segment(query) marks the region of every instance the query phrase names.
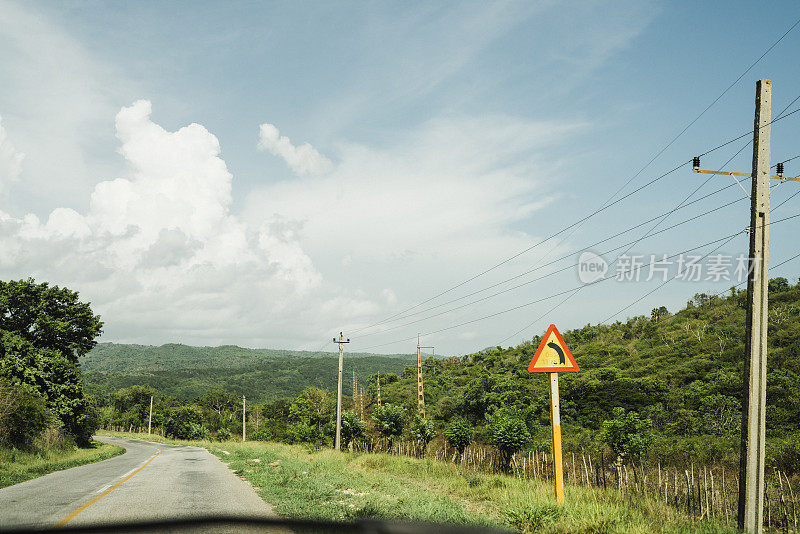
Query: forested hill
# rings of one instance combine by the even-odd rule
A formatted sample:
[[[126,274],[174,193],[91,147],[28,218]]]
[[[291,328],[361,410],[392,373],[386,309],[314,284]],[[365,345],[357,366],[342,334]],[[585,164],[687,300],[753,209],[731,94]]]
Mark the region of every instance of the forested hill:
[[[153,346],[101,343],[80,360],[85,385],[88,393],[102,396],[133,385],[151,386],[165,395],[188,401],[198,398],[210,389],[221,388],[240,395],[245,394],[255,402],[259,402],[297,396],[304,388],[312,386],[332,390],[336,388],[338,353],[245,348],[234,346],[198,347],[176,344]],[[354,367],[359,381],[365,385],[370,375],[377,373],[400,373],[408,365],[415,363],[416,354],[380,355],[357,353],[348,353],[344,361],[345,393],[349,395],[352,388],[352,374]]]
[[[697,293],[684,309],[672,314],[664,307],[653,309],[651,315],[636,317],[609,325],[590,325],[563,332],[566,341],[581,368],[581,373],[561,373],[562,417],[565,422],[596,430],[616,406],[634,410],[653,421],[656,430],[673,435],[714,435],[734,437],[739,432],[743,366],[746,292],[733,290],[720,297]],[[537,337],[516,347],[483,351],[473,355],[425,362],[425,395],[429,414],[441,420],[462,416],[481,426],[488,416],[498,410],[518,411],[531,425],[548,423],[547,379],[537,375],[531,376],[526,369],[541,339]],[[772,435],[789,435],[800,431],[800,284],[792,285],[782,277],[770,281],[769,337],[767,409],[768,433]],[[413,410],[416,377],[408,372],[382,390],[385,401],[402,404]]]
[[[98,343],[89,353],[80,360],[83,371],[117,372],[130,373],[144,371],[161,371],[181,369],[237,368],[286,359],[317,358],[338,358],[338,352],[318,352],[272,349],[252,349],[229,345],[213,347],[198,347],[179,344],[165,344],[160,346],[108,343]],[[368,353],[347,353],[347,358],[368,358],[374,356],[405,360],[416,360],[416,354],[401,354],[379,355]]]

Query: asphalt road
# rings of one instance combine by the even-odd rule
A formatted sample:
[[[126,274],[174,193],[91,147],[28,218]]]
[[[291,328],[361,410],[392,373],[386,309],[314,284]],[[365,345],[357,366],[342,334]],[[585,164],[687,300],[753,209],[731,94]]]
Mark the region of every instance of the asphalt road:
[[[74,526],[163,519],[188,518],[212,515],[233,515],[251,517],[267,517],[273,515],[271,507],[260,498],[248,483],[240,479],[217,458],[204,449],[186,446],[161,444],[131,439],[100,437],[96,440],[123,446],[127,453],[103,461],[53,473],[0,490],[0,529],[19,526],[45,528],[60,525]]]

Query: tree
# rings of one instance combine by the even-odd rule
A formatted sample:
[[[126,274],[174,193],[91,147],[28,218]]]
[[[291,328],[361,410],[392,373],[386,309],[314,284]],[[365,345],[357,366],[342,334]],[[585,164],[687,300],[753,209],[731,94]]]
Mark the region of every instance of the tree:
[[[214,411],[221,416],[223,412],[238,407],[241,402],[241,398],[238,396],[226,390],[220,389],[212,389],[203,395],[199,400],[198,404],[204,407]]]
[[[324,427],[330,420],[335,408],[335,400],[329,391],[311,387],[306,389],[290,404],[288,419],[289,423],[288,432],[292,441],[298,442],[323,443],[325,439]]]
[[[32,391],[29,387],[13,385],[6,381],[0,379],[0,444],[25,450],[33,448],[36,440],[52,421],[53,416],[46,406],[46,401],[42,396]]]
[[[376,423],[377,429],[382,436],[387,439],[387,446],[390,450],[394,440],[398,438],[402,434],[403,428],[403,417],[404,413],[401,407],[387,403],[377,408],[373,414],[373,421]]]
[[[129,420],[134,426],[141,427],[145,425],[149,417],[150,399],[156,392],[152,387],[139,385],[135,385],[128,388],[120,389],[114,394],[113,401],[114,408],[118,415]],[[126,418],[124,414],[130,415]]]
[[[653,440],[652,430],[652,422],[647,419],[640,419],[638,414],[632,410],[627,412],[621,407],[617,407],[612,410],[613,419],[604,421],[602,427],[600,438],[615,454],[619,465],[640,457],[648,450]]]
[[[501,468],[507,472],[510,468],[510,464],[512,456],[530,442],[532,439],[527,426],[523,418],[516,414],[500,411],[491,417],[489,423],[489,432],[490,442],[500,451],[500,456]]]
[[[347,448],[352,441],[356,439],[363,438],[366,434],[366,424],[354,412],[347,410],[349,411],[343,411],[341,417],[341,439],[343,448]],[[331,430],[335,433],[335,419],[330,426]]]
[[[473,427],[464,419],[460,418],[452,421],[445,427],[444,434],[450,447],[456,448],[459,458],[462,455],[466,447],[472,442],[473,434]]]
[[[182,439],[193,440],[204,439],[208,437],[208,432],[202,424],[202,412],[199,407],[191,405],[189,406],[181,406],[172,410],[169,417],[166,421],[164,427],[166,434],[177,439]]]
[[[418,414],[413,417],[410,427],[410,431],[412,438],[418,442],[423,453],[426,449],[428,444],[436,435],[435,427],[432,421],[425,419]]]
[[[791,287],[787,279],[783,277],[777,277],[772,279],[768,283],[768,291],[771,293],[783,292],[788,291]]]
[[[97,417],[84,397],[78,358],[93,348],[102,329],[100,317],[93,314],[89,304],[78,301],[78,292],[45,283],[39,284],[30,279],[0,283],[0,375],[17,384],[26,384],[46,399],[47,406],[61,421],[64,427],[82,447],[89,444]]]

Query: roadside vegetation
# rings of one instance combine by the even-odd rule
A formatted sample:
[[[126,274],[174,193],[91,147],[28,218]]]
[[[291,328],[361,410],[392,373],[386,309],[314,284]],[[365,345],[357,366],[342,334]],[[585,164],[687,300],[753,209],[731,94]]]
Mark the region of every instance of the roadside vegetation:
[[[572,485],[616,491],[631,498],[645,496],[690,517],[735,523],[736,491],[744,350],[745,292],[733,288],[724,295],[697,294],[674,314],[664,307],[653,308],[652,313],[607,325],[589,325],[562,333],[582,369],[579,373],[563,373],[561,383],[561,411],[564,445],[564,471]],[[387,453],[442,460],[489,475],[512,473],[544,482],[552,472],[547,381],[525,370],[540,341],[538,336],[516,347],[494,347],[469,355],[424,360],[426,420],[417,415],[416,367],[408,366],[401,372],[373,373],[357,392],[345,381],[342,443],[356,452]],[[800,395],[800,285],[778,277],[770,281],[770,314],[767,408],[767,526],[787,527],[796,525],[800,482]],[[222,441],[242,434],[241,396],[222,388],[211,389],[189,402],[177,399],[170,388],[162,390],[135,384],[98,399],[101,427],[116,430],[146,430],[151,395],[154,399],[153,432],[181,439],[210,439]],[[247,405],[247,439],[319,448],[333,446],[335,397],[332,389],[308,387],[295,397]],[[381,385],[381,406],[377,394],[378,379]]]
[[[552,485],[547,481],[522,479],[517,476],[483,473],[448,462],[399,455],[338,452],[325,448],[258,442],[183,441],[150,436],[156,441],[196,445],[207,448],[240,476],[251,483],[262,498],[271,504],[280,516],[298,518],[315,518],[344,521],[372,518],[395,520],[428,521],[505,527],[523,532],[568,533],[658,533],[675,532],[732,533],[737,531],[714,521],[694,521],[678,511],[652,500],[634,495],[623,495],[615,491],[566,485],[566,505],[559,506],[554,503]],[[146,434],[106,433],[122,437],[148,438]]]
[[[94,442],[89,448],[78,448],[74,446],[67,446],[60,448],[51,446],[34,451],[24,451],[6,448],[0,448],[0,488],[20,483],[53,472],[103,460],[119,455],[125,452],[124,448],[108,444]]]
[[[89,304],[80,302],[76,292],[45,283],[39,284],[29,280],[0,282],[0,487],[20,482],[53,471],[107,458],[123,452],[120,448],[93,443],[91,437],[98,424],[98,413],[91,399],[84,396],[78,358],[93,347],[102,327],[99,316],[93,314]]]

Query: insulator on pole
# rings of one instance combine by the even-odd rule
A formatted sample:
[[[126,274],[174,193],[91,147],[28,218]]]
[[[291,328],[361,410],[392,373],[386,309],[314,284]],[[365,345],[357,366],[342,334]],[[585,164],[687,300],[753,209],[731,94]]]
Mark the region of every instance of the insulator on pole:
[[[783,162],[779,162],[781,163],[777,163],[777,175],[782,177],[784,172],[784,166]]]
[[[698,155],[697,157],[693,157],[692,166],[693,164],[693,169],[698,170],[699,170],[700,166],[700,158]]]

